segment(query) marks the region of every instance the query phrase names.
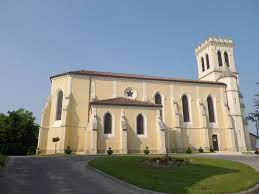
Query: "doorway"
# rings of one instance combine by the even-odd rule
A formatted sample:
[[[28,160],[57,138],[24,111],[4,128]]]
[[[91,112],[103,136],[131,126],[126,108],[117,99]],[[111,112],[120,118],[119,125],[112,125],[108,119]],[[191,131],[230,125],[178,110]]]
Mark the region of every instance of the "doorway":
[[[213,147],[215,151],[219,151],[218,140],[218,139],[217,135],[212,135],[212,137]]]

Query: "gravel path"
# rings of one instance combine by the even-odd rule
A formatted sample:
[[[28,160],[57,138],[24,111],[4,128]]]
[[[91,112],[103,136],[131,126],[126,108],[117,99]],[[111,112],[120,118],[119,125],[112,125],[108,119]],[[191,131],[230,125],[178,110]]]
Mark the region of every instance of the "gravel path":
[[[24,193],[28,194],[32,193],[43,194],[71,193],[75,194],[79,193],[92,194],[114,194],[118,193],[120,194],[141,193],[141,192],[126,185],[124,185],[105,177],[91,170],[86,168],[86,162],[96,157],[97,156],[87,156],[65,157],[16,157],[14,156],[9,158],[9,161],[0,179],[0,194]]]

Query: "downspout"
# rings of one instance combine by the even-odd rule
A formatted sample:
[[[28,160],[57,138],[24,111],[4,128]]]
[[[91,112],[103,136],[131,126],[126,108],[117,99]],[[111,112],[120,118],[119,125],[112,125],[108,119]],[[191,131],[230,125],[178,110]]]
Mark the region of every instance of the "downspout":
[[[91,94],[91,88],[92,78],[90,74],[89,88],[89,93],[88,106],[88,124],[89,122],[90,117],[89,119],[90,116],[90,112],[91,106],[90,108]]]

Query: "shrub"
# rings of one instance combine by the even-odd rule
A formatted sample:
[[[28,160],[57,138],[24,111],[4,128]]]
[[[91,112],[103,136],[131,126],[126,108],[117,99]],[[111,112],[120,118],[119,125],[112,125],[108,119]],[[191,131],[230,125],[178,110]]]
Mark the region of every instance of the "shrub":
[[[198,151],[201,153],[203,153],[205,151],[200,147]]]
[[[145,151],[144,149],[144,154],[147,155],[151,152],[149,151],[148,147],[146,147]]]
[[[216,151],[214,149],[211,145],[210,147],[210,152],[212,153]]]
[[[53,137],[52,140],[55,144],[57,142],[61,139],[58,137]]]
[[[191,154],[192,152],[192,151],[189,146],[186,151],[186,153]]]
[[[53,143],[54,141],[55,145],[55,155],[56,153],[57,142],[61,140],[60,139],[59,137],[53,137],[52,140]]]
[[[37,150],[36,155],[40,155],[41,153],[40,149],[38,147]]]
[[[29,155],[34,155],[36,152],[36,148],[34,146],[30,146],[28,149],[26,154]]]
[[[70,154],[72,153],[72,150],[69,145],[65,150],[65,153],[69,155]]]
[[[108,155],[112,155],[113,153],[113,151],[110,147],[107,151]]]

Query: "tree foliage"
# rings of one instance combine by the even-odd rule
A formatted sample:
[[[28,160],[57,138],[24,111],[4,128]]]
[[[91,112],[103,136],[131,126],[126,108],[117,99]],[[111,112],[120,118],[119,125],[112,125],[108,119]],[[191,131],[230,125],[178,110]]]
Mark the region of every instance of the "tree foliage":
[[[9,111],[7,115],[1,113],[0,116],[0,154],[9,155],[26,155],[29,151],[30,153],[35,152],[37,146],[37,142],[39,127],[35,122],[35,117],[34,117],[32,112],[27,111],[23,109],[19,109],[15,111]]]
[[[59,137],[55,137],[51,139],[53,140],[52,141],[55,143],[59,141],[61,139]]]
[[[254,103],[255,111],[248,114],[250,115],[246,118],[249,120],[250,120],[255,123],[257,132],[257,137],[259,134],[259,94],[255,94],[255,96]],[[258,82],[257,84],[259,84]]]

